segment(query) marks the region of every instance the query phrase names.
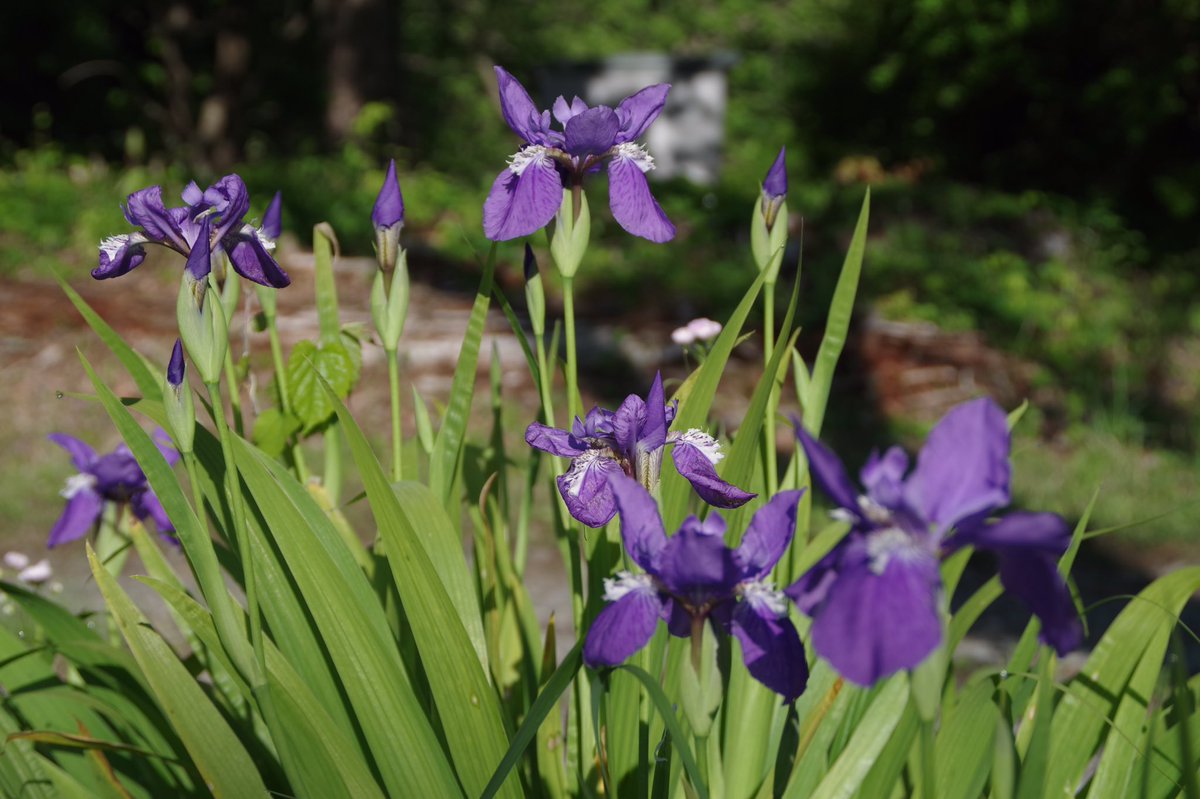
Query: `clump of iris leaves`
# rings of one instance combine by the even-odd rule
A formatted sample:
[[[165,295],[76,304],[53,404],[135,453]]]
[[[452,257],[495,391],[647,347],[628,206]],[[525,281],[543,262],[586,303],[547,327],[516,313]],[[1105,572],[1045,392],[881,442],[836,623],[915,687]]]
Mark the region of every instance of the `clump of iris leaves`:
[[[867,195],[848,247],[816,358],[807,364],[794,347],[799,292],[783,281],[788,310],[776,325],[773,298],[787,231],[778,174],[771,172],[753,209],[744,293],[696,369],[607,415],[579,407],[571,304],[562,320],[547,319],[542,280],[560,280],[568,297],[587,250],[587,196],[569,181],[549,211],[551,271],[527,251],[526,314],[520,317],[493,278],[496,259],[522,257],[514,237],[500,236],[485,260],[446,405],[433,404],[399,379],[408,279],[400,238],[404,209],[393,167],[372,216],[380,267],[370,296],[374,332],[342,324],[334,284],[336,237],[328,224],[313,228],[319,339],[284,352],[277,336],[274,288],[287,282],[269,253],[279,231],[246,222],[249,202],[240,179],[184,190],[185,205],[158,215],[157,195],[131,194],[127,216],[142,229],[105,242],[100,277],[137,267],[146,243],[166,243],[187,257],[177,305],[189,369],[178,346],[170,367],[148,361],[64,282],[64,293],[138,387],[135,396],[118,397],[83,358],[95,394],[124,441],[118,480],[82,442],[59,437],[79,468],[64,496],[96,510],[78,530],[107,611],[85,620],[24,583],[2,585],[21,617],[22,636],[0,627],[1,722],[9,740],[0,759],[0,787],[11,796],[290,796],[1037,797],[1050,795],[1197,797],[1200,679],[1186,675],[1177,614],[1200,585],[1200,568],[1181,568],[1132,597],[1108,629],[1092,636],[1081,669],[1065,674],[1055,650],[1075,647],[1032,620],[1003,665],[962,672],[955,651],[982,613],[1009,588],[1049,620],[1045,597],[1009,572],[999,545],[1000,574],[965,596],[958,583],[975,545],[997,544],[1004,519],[929,558],[924,535],[950,502],[924,496],[919,515],[907,517],[897,498],[933,468],[920,459],[908,480],[893,451],[863,470],[864,499],[817,439],[863,269],[870,213]],[[821,643],[822,610],[795,607],[797,580],[845,569],[860,542],[863,586],[905,558],[920,558],[935,626],[920,646],[861,650],[888,660],[856,661],[855,637],[888,612],[886,595],[841,610],[833,647]],[[498,306],[522,344],[541,407],[529,430],[549,454],[517,455],[505,434],[499,366],[482,392],[475,386],[487,314]],[[767,358],[747,411],[728,441],[703,433],[725,366],[766,296]],[[565,563],[576,644],[562,647],[555,615],[542,625],[525,583],[532,525],[544,516]],[[241,291],[255,294],[271,344],[273,405],[250,410],[227,346]],[[362,348],[379,344],[388,356],[393,422],[391,445],[374,446],[345,403],[362,374]],[[1089,619],[1067,576],[1089,526],[1087,513],[1026,564],[1065,596],[1071,622]],[[1007,502],[1007,425],[1020,425],[1023,407],[1001,417],[976,404],[997,434],[1004,490],[953,521],[961,532]],[[143,582],[170,610],[151,623],[120,580],[125,546],[138,552]],[[798,455],[780,462],[775,449],[776,410],[786,390],[803,410]],[[517,120],[527,147],[546,147],[587,173],[588,146]],[[655,609],[633,648],[610,609],[641,597]],[[602,147],[611,173],[645,163],[645,153],[610,132]],[[471,410],[492,407],[494,427],[485,442],[469,440]],[[769,670],[755,646],[782,636],[789,641]],[[603,461],[614,482],[587,484],[581,471]],[[614,199],[612,212],[630,233],[647,230]],[[833,498],[833,517],[813,505],[814,482]],[[352,526],[346,507],[366,504],[372,523]],[[494,193],[522,178],[515,165],[498,176]],[[363,495],[342,491],[352,469]],[[513,162],[537,169],[540,150]],[[704,575],[709,561],[737,575]],[[560,123],[585,113],[564,103]],[[144,513],[123,513],[135,494]],[[932,439],[922,454],[949,451]],[[688,546],[712,561],[684,558]]]

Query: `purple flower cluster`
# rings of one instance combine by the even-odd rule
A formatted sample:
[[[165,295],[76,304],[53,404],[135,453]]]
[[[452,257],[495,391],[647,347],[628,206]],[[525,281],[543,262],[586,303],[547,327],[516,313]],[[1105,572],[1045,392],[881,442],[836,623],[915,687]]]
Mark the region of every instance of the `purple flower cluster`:
[[[1042,623],[1041,639],[1062,654],[1081,645],[1082,629],[1069,591],[1056,565],[1070,543],[1071,532],[1063,518],[1051,513],[1013,512],[995,521],[990,517],[1010,503],[1010,437],[1004,412],[991,399],[979,399],[954,408],[932,430],[911,474],[907,455],[897,447],[871,457],[859,475],[866,493],[860,494],[837,457],[797,425],[797,434],[807,455],[813,479],[840,508],[835,513],[851,523],[850,533],[809,572],[786,590],[800,609],[813,617],[812,646],[844,676],[857,684],[869,685],[897,671],[918,665],[942,642],[940,560],[965,545],[996,553],[1002,586],[1029,606]]]
[[[725,521],[715,512],[702,521],[692,516],[668,539],[654,501],[646,490],[616,468],[592,478],[591,501],[604,495],[620,514],[624,548],[641,573],[622,572],[605,581],[607,605],[590,628],[584,650],[585,662],[594,667],[617,665],[647,644],[661,618],[674,636],[695,636],[707,619],[738,639],[750,674],[791,702],[803,689],[808,676],[803,646],[787,615],[787,597],[812,618],[811,642],[816,652],[853,683],[870,685],[902,669],[913,669],[934,651],[942,639],[940,560],[966,545],[995,553],[1003,586],[1029,606],[1042,623],[1041,639],[1062,654],[1082,644],[1082,629],[1068,587],[1056,568],[1072,537],[1064,519],[1051,513],[1013,512],[994,520],[995,513],[1010,503],[1009,435],[1005,413],[993,402],[985,398],[956,407],[933,429],[910,474],[907,454],[898,448],[873,454],[860,474],[865,493],[860,494],[836,456],[796,425],[815,482],[840,506],[834,514],[852,524],[847,536],[814,567],[781,593],[766,580],[793,539],[800,491],[782,491],[756,512],[736,550],[724,546]],[[592,415],[571,437],[578,441],[595,436]]]
[[[648,488],[658,484],[664,447],[672,446],[672,458],[679,473],[688,480],[701,498],[710,505],[725,508],[740,507],[755,496],[720,479],[714,466],[723,456],[715,439],[698,429],[667,432],[677,408],[665,403],[661,376],[657,374],[646,398],[630,394],[616,412],[594,407],[583,420],[576,418],[571,430],[555,429],[534,421],[527,429],[525,439],[530,446],[555,455],[572,459],[569,470],[557,479],[560,494],[573,517],[591,527],[603,526],[615,516],[617,508],[610,480],[615,475],[627,475]]]
[[[110,237],[100,245],[99,264],[91,273],[95,279],[106,279],[124,275],[141,264],[145,257],[144,244],[156,244],[168,247],[186,257],[190,257],[198,242],[214,256],[225,253],[236,271],[247,279],[265,286],[280,288],[290,285],[290,280],[271,254],[279,230],[278,194],[268,212],[262,229],[243,221],[249,209],[249,197],[245,184],[238,175],[231,173],[203,191],[193,181],[182,192],[183,206],[165,208],[161,186],[152,186],[130,194],[123,210],[127,221],[141,229],[131,233]],[[198,278],[207,275],[208,269],[203,269]]]
[[[494,182],[483,208],[484,229],[489,240],[502,241],[532,234],[551,222],[562,204],[564,188],[581,185],[585,176],[606,167],[609,180],[609,202],[614,219],[628,232],[656,243],[673,239],[676,230],[652,195],[645,175],[653,166],[653,159],[642,145],[636,143],[662,111],[670,85],[657,83],[622,100],[615,109],[607,106],[590,107],[578,96],[569,102],[560,95],[550,110],[538,110],[524,87],[509,73],[497,65],[500,102],[505,122],[525,143]],[[551,129],[551,114],[563,130]]]
[[[127,505],[138,520],[152,519],[161,535],[174,543],[173,526],[160,502],[148,484],[145,475],[126,445],[119,446],[112,452],[99,456],[88,444],[66,433],[50,434],[49,439],[67,451],[78,473],[68,478],[61,494],[67,501],[66,507],[50,533],[48,544],[51,548],[81,538],[94,529],[102,516],[107,502]],[[165,434],[157,430],[154,440],[170,465],[178,461],[180,455],[167,443]]]

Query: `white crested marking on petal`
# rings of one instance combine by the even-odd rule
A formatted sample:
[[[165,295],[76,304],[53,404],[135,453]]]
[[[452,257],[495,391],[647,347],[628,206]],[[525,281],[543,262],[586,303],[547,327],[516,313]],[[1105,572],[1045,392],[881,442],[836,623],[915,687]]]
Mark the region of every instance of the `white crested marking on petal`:
[[[511,156],[508,160],[509,170],[519,176],[532,164],[539,163],[546,159],[547,147],[540,145],[532,145],[523,149]]]
[[[905,560],[910,560],[922,555],[924,551],[910,534],[895,526],[873,532],[867,536],[866,547],[871,571],[878,575],[883,573],[891,559],[895,557]]]
[[[636,574],[626,571],[619,571],[614,578],[604,578],[604,584],[605,588],[604,599],[610,602],[614,602],[634,591],[648,591],[653,590],[653,579],[648,573]]]
[[[853,524],[854,522],[858,521],[858,517],[854,513],[847,509],[843,508],[836,508],[828,512],[830,517],[837,521],[849,523]]]
[[[880,525],[886,525],[892,522],[891,512],[865,495],[858,496],[858,504],[864,516],[869,520]]]
[[[779,618],[787,616],[787,599],[783,592],[777,590],[772,582],[757,580],[743,582],[738,588],[744,601],[750,603],[753,608],[761,613],[766,611]]]
[[[678,436],[675,440],[681,442],[686,443],[700,450],[714,466],[723,459],[724,453],[720,451],[720,445],[718,441],[698,428],[692,428]]]
[[[87,473],[81,473],[70,476],[65,482],[64,488],[59,493],[63,498],[70,499],[82,491],[87,490],[91,490],[97,482],[95,476]]]
[[[598,466],[598,460],[612,460],[605,449],[589,449],[572,460],[570,467],[563,477],[568,493],[572,496],[579,496],[585,479],[589,470]]]
[[[107,256],[109,261],[115,260],[122,250],[130,246],[146,243],[148,240],[143,234],[135,232],[135,233],[111,236],[104,239],[99,246],[99,251]]]
[[[630,160],[644,173],[649,171],[655,168],[653,157],[649,155],[645,147],[633,142],[627,142],[616,146],[615,158]]]
[[[276,241],[268,236],[263,227],[256,227],[248,224],[243,226],[242,233],[256,237],[265,250],[269,252],[273,251],[276,246]]]

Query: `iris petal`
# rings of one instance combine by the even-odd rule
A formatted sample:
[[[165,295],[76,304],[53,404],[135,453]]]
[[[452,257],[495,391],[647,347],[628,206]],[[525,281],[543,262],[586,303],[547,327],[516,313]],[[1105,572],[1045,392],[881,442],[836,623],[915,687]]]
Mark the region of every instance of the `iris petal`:
[[[783,696],[785,702],[794,701],[805,689],[808,678],[808,669],[804,647],[792,622],[785,616],[781,618],[765,609],[756,608],[750,601],[737,602],[728,626],[729,632],[740,642],[744,662],[751,675],[771,690]]]
[[[580,442],[568,431],[550,427],[535,421],[528,426],[525,436],[526,443],[535,448],[560,457],[578,457],[588,448]]]
[[[48,439],[66,450],[71,457],[74,466],[82,472],[86,470],[96,459],[96,454],[92,447],[76,437],[63,433],[54,433],[47,436]]]
[[[485,234],[492,241],[504,241],[529,235],[546,226],[557,213],[563,202],[563,185],[554,163],[543,155],[534,154],[518,173],[509,167],[498,175],[484,204],[483,217]]]
[[[672,447],[672,458],[679,474],[689,481],[698,495],[708,504],[722,508],[737,508],[756,496],[720,479],[712,463],[702,450],[680,439]]]
[[[266,249],[254,229],[244,230],[227,236],[221,244],[224,246],[235,271],[247,279],[264,286],[275,288],[283,288],[291,284],[290,278],[280,267],[274,258]]]
[[[792,540],[796,525],[796,512],[803,490],[791,490],[778,493],[753,515],[735,555],[745,571],[745,579],[760,579],[766,576],[780,559]]]
[[[643,590],[632,590],[602,610],[596,618],[588,632],[583,651],[584,662],[590,666],[616,666],[646,645],[654,633],[663,610],[663,603],[654,590],[648,587]]]
[[[630,142],[640,137],[660,114],[665,104],[666,97],[671,85],[663,83],[649,86],[622,100],[616,108],[616,113],[620,120],[620,130],[616,143]]]
[[[906,485],[907,499],[927,520],[936,524],[944,531],[967,517],[1005,506],[1009,503],[1010,466],[1008,461],[1010,442],[1006,415],[991,399],[983,398],[955,407],[934,427],[918,457],[916,466]]]
[[[602,526],[612,519],[616,512],[616,507],[609,481],[610,476],[622,474],[620,468],[615,461],[594,450],[590,450],[573,460],[567,473],[558,477],[557,482],[560,493],[572,516],[586,525],[594,528]]]
[[[104,499],[94,491],[85,488],[74,493],[68,501],[61,515],[52,529],[47,544],[49,548],[81,538],[91,530],[103,512]]]
[[[651,193],[643,170],[633,158],[619,155],[608,164],[610,208],[614,218],[623,229],[632,234],[657,243],[669,241],[675,236],[676,229]]]
[[[827,496],[843,509],[851,511],[856,517],[861,517],[857,499],[858,491],[848,475],[840,459],[831,451],[805,430],[798,420],[793,419],[796,434],[805,452],[812,478]]]
[[[830,587],[824,601],[815,611],[811,639],[816,652],[827,660],[847,679],[859,685],[870,685],[900,670],[915,667],[937,647],[942,638],[942,626],[937,604],[940,581],[937,561],[930,555],[917,554],[909,556],[892,556],[879,572],[866,557],[841,573]]]
[[[624,474],[612,476],[610,483],[613,495],[621,517],[621,534],[626,552],[643,570],[656,575],[659,569],[659,557],[668,540],[657,505],[645,488]]]

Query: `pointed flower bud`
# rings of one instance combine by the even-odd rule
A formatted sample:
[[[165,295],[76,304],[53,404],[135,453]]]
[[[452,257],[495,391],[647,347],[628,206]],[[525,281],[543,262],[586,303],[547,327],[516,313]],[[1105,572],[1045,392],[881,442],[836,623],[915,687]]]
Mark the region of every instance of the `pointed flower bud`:
[[[773,199],[783,197],[787,194],[788,184],[785,159],[786,155],[786,147],[781,147],[777,157],[769,171],[763,183],[763,190],[764,198]]]
[[[185,365],[182,341],[177,339],[167,368],[166,383],[163,392],[163,403],[168,425],[181,453],[193,452],[195,426],[195,418],[194,403],[191,390],[185,383]]]
[[[754,258],[759,270],[767,272],[767,283],[774,283],[777,278],[787,241],[787,213],[786,196],[788,185],[786,170],[786,148],[781,148],[763,182],[761,194],[756,204],[751,224],[751,245]]]
[[[375,229],[376,253],[380,268],[385,271],[390,271],[395,268],[399,252],[399,237],[404,221],[404,204],[396,173],[394,158],[389,164],[388,170],[374,206],[371,217]]]
[[[168,366],[167,373],[167,382],[171,387],[176,388],[182,385],[185,374],[185,364],[181,339],[177,338],[172,353]]]
[[[282,232],[281,211],[281,192],[277,191],[264,214],[261,231],[264,236],[272,241],[278,240]]]

